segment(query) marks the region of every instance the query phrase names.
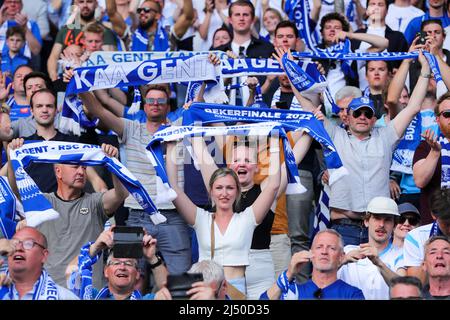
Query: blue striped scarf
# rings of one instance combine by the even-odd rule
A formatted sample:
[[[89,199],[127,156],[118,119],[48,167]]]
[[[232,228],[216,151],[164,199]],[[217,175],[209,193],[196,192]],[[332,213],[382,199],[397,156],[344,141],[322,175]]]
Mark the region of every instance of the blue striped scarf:
[[[303,111],[286,110],[278,109],[256,109],[243,107],[219,105],[202,103],[193,103],[190,108],[183,113],[183,125],[192,125],[199,122],[204,125],[212,123],[227,122],[248,122],[255,123],[271,121],[279,122],[286,131],[304,129],[312,138],[321,143],[324,148],[324,157],[328,170],[330,170],[330,186],[348,172],[343,166],[341,160],[331,139],[325,130],[322,123],[315,118],[312,113]]]
[[[118,179],[148,214],[155,224],[165,222],[166,218],[160,214],[150,197],[141,184],[128,169],[121,164],[116,158],[110,158],[103,153],[100,146],[78,143],[51,141],[28,141],[22,147],[14,150],[10,150],[10,156],[18,187],[21,197],[28,226],[36,226],[45,221],[58,218],[59,214],[54,210],[49,202],[43,195],[33,180],[26,172],[24,168],[32,162],[43,163],[58,163],[84,165],[92,166],[99,165],[105,166],[110,172],[116,175]]]
[[[0,228],[4,237],[10,240],[14,234],[16,230],[17,223],[16,212],[18,208],[17,205],[22,205],[18,201],[11,188],[8,182],[6,177],[0,176]]]
[[[45,269],[43,269],[39,278],[34,285],[33,290],[33,295],[32,300],[59,300],[58,288],[55,282],[50,276]],[[18,299],[17,294],[14,283],[8,286],[4,286],[0,287],[0,300],[14,300]]]
[[[132,40],[131,51],[167,51],[169,48],[169,39],[167,33],[162,25],[158,20],[158,24],[156,29],[156,33],[154,37],[153,50],[149,50],[148,41],[148,33],[144,30],[139,27],[132,36]]]
[[[450,188],[450,143],[446,137],[441,134],[438,139],[439,144],[440,142],[441,148],[441,160],[442,164],[441,181],[441,189],[446,189]]]

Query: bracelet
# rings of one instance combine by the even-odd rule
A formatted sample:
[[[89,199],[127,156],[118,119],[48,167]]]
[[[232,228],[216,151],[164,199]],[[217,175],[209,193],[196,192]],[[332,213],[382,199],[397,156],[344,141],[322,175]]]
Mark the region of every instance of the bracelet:
[[[163,262],[162,258],[158,255],[160,254],[155,254],[156,259],[157,257],[157,262],[156,262],[153,264],[152,265],[149,261],[149,266],[152,270],[153,269],[161,265]]]
[[[431,73],[429,72],[430,73],[425,73],[421,72],[420,75],[421,76],[425,78],[429,78],[427,79],[431,78]]]

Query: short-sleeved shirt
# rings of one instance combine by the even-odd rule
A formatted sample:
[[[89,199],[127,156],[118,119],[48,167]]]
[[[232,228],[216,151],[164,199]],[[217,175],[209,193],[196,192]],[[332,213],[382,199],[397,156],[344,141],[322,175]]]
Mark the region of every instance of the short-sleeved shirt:
[[[252,207],[249,207],[241,213],[234,213],[230,221],[224,234],[223,235],[214,221],[214,235],[215,239],[214,256],[214,261],[223,266],[244,266],[249,265],[249,254],[254,230],[257,226]],[[212,213],[198,207],[197,208],[195,223],[193,226],[196,232],[199,245],[199,261],[211,259],[211,229]]]
[[[30,116],[22,118],[18,118],[16,121],[12,121],[11,123],[11,127],[13,131],[13,138],[23,137],[27,137],[32,135],[35,134],[37,128],[36,127],[36,123],[34,118],[31,114]],[[61,117],[61,113],[57,113],[57,114],[54,121],[54,125],[55,129],[59,129],[59,122]]]
[[[430,200],[431,195],[433,191],[440,188],[441,182],[442,163],[440,154],[436,167],[436,168],[431,179],[425,187],[421,189],[420,199],[421,215],[422,223],[429,223],[433,221],[433,218],[431,217]],[[421,141],[414,154],[413,161],[413,167],[420,159],[425,159],[428,155],[431,149],[426,141]]]
[[[84,193],[80,198],[69,201],[62,200],[54,193],[43,194],[51,204],[54,209],[59,213],[60,217],[43,223],[37,227],[46,237],[48,242],[49,255],[45,267],[48,272],[57,284],[66,287],[65,271],[67,266],[74,258],[78,256],[81,247],[89,241],[95,241],[100,234],[104,229],[104,224],[108,218],[105,214],[103,207],[103,193]],[[103,263],[97,263],[94,267],[93,285],[96,287],[102,287],[105,285],[102,280],[103,270]]]
[[[404,267],[417,267],[421,266],[424,259],[424,245],[426,241],[430,238],[430,233],[433,226],[433,223],[421,226],[408,232],[405,238],[403,249],[403,263]]]
[[[131,121],[123,118],[124,124],[124,128],[122,136],[119,141],[125,147],[127,167],[141,183],[152,199],[155,200],[157,196],[157,179],[156,172],[148,157],[146,148],[153,136],[153,135],[147,131],[146,123],[141,123],[137,121]],[[178,183],[181,188],[184,184],[183,167],[183,149],[179,148],[180,152],[177,154],[178,168]],[[129,195],[125,201],[125,207],[142,210],[142,208],[132,195]],[[171,202],[157,204],[158,209],[175,209],[175,206]]]
[[[19,105],[15,100],[13,95],[11,95],[6,102],[10,109],[10,117],[11,121],[17,120],[20,118],[26,118],[30,116],[31,116],[31,112],[30,105]]]
[[[361,140],[351,134],[346,130],[326,121],[325,128],[332,140],[335,146],[345,168],[348,170],[349,174],[337,181],[331,186],[330,203],[330,207],[357,212],[365,212],[368,204],[371,199],[378,196],[390,197],[389,182],[389,172],[392,160],[392,154],[398,144],[399,138],[391,121],[388,126],[380,128],[373,128],[369,137]]]
[[[63,26],[58,32],[54,43],[58,43],[62,45],[64,50],[68,46],[73,44],[82,45],[81,40],[83,36],[82,30],[78,28],[68,28],[67,26]],[[104,32],[103,39],[104,45],[116,45],[116,40],[113,32],[109,29],[105,27]]]
[[[389,287],[386,283],[379,270],[368,258],[364,258],[357,261],[348,263],[342,266],[338,271],[338,278],[353,286],[360,288],[363,292],[366,299],[372,300],[389,299]],[[395,262],[397,258],[401,253],[401,249],[392,245],[392,243],[390,243],[383,251],[379,253],[379,257],[388,268],[394,272],[396,272],[395,267]],[[347,245],[344,249],[346,254],[351,251],[359,248],[359,246],[351,245]]]
[[[56,177],[54,171],[54,164],[48,163],[33,163],[33,162],[25,168],[26,171],[35,182],[38,186],[41,191],[46,193],[55,192],[57,188]],[[78,137],[64,134],[57,131],[56,135],[47,141],[56,141],[75,142],[79,141]],[[24,138],[25,141],[35,140],[40,141],[46,140],[36,133],[32,135]]]
[[[339,279],[334,282],[326,287],[325,287],[320,290],[318,286],[311,280],[301,284],[293,283],[296,287],[297,296],[281,296],[281,300],[308,300],[315,299],[330,300],[328,299],[337,300],[364,300],[365,298],[363,293],[360,289],[349,284]],[[320,299],[319,296],[319,289],[320,291]]]

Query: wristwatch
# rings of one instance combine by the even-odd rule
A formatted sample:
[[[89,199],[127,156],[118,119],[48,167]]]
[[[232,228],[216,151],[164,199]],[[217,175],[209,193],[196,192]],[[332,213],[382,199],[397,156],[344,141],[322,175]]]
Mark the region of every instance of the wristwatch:
[[[157,262],[153,263],[153,264],[149,262],[149,266],[152,270],[153,269],[159,266],[163,263],[163,261],[161,257],[157,252],[155,255],[156,259],[157,257]]]
[[[421,71],[420,76],[421,76],[425,78],[431,78],[431,73],[422,73]]]

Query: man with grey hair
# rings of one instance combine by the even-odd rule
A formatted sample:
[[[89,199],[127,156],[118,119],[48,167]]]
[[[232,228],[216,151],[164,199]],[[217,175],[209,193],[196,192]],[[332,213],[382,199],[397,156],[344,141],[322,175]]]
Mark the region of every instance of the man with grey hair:
[[[423,269],[427,275],[428,284],[424,289],[424,299],[443,300],[450,300],[450,237],[442,235],[432,237],[425,243],[425,257],[423,265]]]
[[[268,290],[261,295],[260,299],[281,300],[322,299],[348,299],[357,300],[364,299],[364,295],[360,289],[350,285],[343,281],[337,278],[337,272],[344,259],[343,241],[341,235],[332,229],[326,229],[317,233],[312,243],[311,250],[298,252],[293,255],[288,269],[279,276],[276,283]],[[294,275],[301,266],[311,261],[313,268],[311,279],[304,283],[300,284],[296,283]]]
[[[422,299],[422,283],[418,278],[410,276],[401,276],[392,279],[390,286],[390,292],[389,290],[391,300],[411,300]]]
[[[361,97],[362,93],[360,89],[356,87],[352,86],[345,86],[336,92],[335,99],[336,103],[340,110],[337,114],[340,120],[339,125],[344,128],[348,125],[348,106],[353,99]]]

